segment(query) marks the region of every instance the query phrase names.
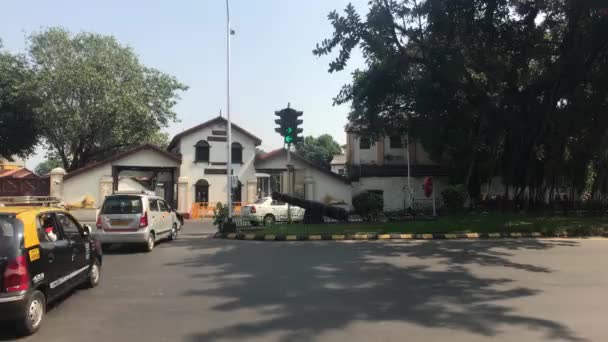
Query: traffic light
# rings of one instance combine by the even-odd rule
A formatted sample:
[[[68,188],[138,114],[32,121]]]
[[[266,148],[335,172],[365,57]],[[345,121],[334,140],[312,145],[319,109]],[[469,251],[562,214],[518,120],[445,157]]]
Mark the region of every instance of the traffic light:
[[[275,131],[280,134],[284,137],[284,142],[289,145],[295,144],[303,140],[303,138],[299,136],[303,133],[303,129],[298,127],[300,125],[303,123],[303,120],[297,118],[303,115],[303,112],[292,109],[288,104],[288,107],[282,110],[274,112],[277,116],[281,117],[274,122],[280,126],[276,128],[275,127]]]

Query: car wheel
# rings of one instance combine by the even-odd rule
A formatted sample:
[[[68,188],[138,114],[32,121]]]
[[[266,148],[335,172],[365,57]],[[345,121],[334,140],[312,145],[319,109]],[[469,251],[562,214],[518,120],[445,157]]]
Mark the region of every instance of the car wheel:
[[[37,290],[30,295],[26,305],[24,307],[23,317],[17,323],[17,333],[21,336],[25,336],[33,334],[38,330],[44,318],[46,307],[46,300],[44,294]]]
[[[149,235],[146,245],[146,252],[150,252],[154,249],[155,245],[155,236],[153,232],[152,231]]]
[[[275,223],[275,217],[273,215],[269,214],[264,217],[264,225],[271,225]]]
[[[178,224],[176,223],[174,223],[172,228],[171,231],[169,238],[172,241],[177,239],[178,235]]]
[[[92,288],[96,287],[99,283],[101,274],[101,269],[99,264],[96,260],[92,265],[89,274],[86,285],[88,286],[86,287]]]

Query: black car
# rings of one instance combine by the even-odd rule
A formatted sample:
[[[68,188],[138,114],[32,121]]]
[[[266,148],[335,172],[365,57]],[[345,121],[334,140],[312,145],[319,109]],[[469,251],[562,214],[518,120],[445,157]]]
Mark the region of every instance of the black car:
[[[91,236],[91,228],[87,225],[82,226],[65,210],[49,207],[0,207],[0,320],[16,321],[17,334],[28,335],[37,331],[44,319],[47,304],[73,288],[85,284],[91,288],[99,284],[102,259],[102,251],[100,243]]]

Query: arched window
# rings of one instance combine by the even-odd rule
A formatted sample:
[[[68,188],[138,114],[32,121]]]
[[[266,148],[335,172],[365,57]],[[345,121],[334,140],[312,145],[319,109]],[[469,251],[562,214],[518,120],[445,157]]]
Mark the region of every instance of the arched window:
[[[204,140],[199,140],[195,145],[195,162],[209,162],[209,152],[210,146],[208,142]]]
[[[237,142],[233,142],[232,145],[231,149],[232,151],[231,153],[232,157],[231,159],[232,163],[242,163],[242,152],[243,148],[241,144]]]
[[[208,203],[209,199],[209,182],[203,179],[199,179],[195,184],[195,202],[200,203]]]

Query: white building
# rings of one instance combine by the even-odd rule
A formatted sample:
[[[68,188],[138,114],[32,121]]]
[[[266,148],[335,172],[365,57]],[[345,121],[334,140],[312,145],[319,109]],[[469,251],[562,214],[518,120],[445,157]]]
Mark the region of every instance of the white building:
[[[166,151],[152,145],[142,145],[102,161],[97,162],[66,174],[60,187],[62,200],[68,204],[80,203],[85,197],[92,197],[98,208],[105,197],[115,191],[130,190],[151,190],[162,196],[182,213],[190,213],[202,207],[213,207],[218,202],[227,203],[227,177],[226,173],[227,159],[227,121],[222,117],[217,117],[176,135],[172,140]],[[255,201],[258,197],[270,195],[271,191],[287,191],[288,180],[286,151],[281,149],[256,157],[255,149],[262,141],[251,133],[232,123],[232,162],[231,173],[236,181],[236,186],[233,190],[232,199],[236,206]],[[341,203],[350,206],[352,196],[350,184],[346,179],[293,154],[290,164],[292,168],[294,192],[303,198],[330,203]]]
[[[189,129],[175,136],[171,142],[168,148],[171,153],[181,156],[182,161],[179,174],[179,180],[180,186],[185,187],[178,198],[180,209],[185,210],[192,207],[193,203],[207,203],[214,204],[218,202],[227,203],[227,179],[226,175],[227,155],[227,120],[222,117],[217,117],[204,123]],[[236,176],[238,181],[233,193],[233,201],[239,203],[245,202],[249,203],[255,200],[255,189],[254,185],[247,187],[248,181],[252,184],[256,183],[254,163],[256,154],[254,149],[262,143],[260,139],[233,123],[232,128],[232,175]]]
[[[348,178],[352,181],[353,195],[366,191],[374,191],[382,194],[384,202],[384,211],[397,211],[404,210],[408,207],[407,158],[407,150],[404,146],[399,136],[385,137],[375,141],[359,137],[353,130],[347,128],[346,166],[349,171]],[[433,177],[434,190],[436,197],[446,183],[447,169],[432,160],[428,154],[419,143],[414,142],[409,145],[411,183],[413,206],[426,205],[429,200],[423,192],[422,185],[425,177],[429,176]]]
[[[331,171],[342,176],[346,176],[346,156],[345,154],[341,154],[339,155],[335,155],[332,160],[330,166],[331,164]]]

